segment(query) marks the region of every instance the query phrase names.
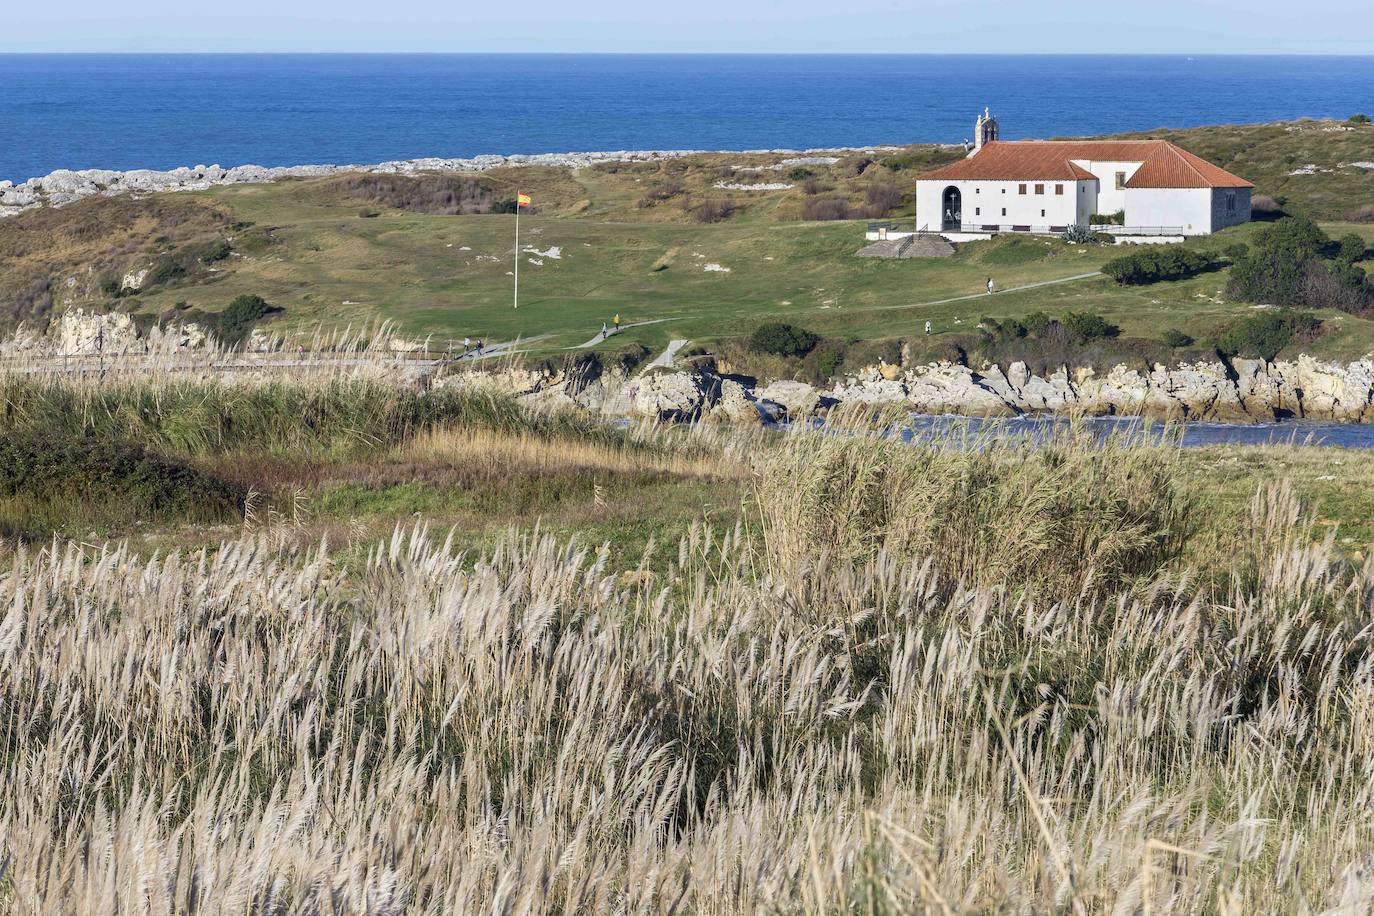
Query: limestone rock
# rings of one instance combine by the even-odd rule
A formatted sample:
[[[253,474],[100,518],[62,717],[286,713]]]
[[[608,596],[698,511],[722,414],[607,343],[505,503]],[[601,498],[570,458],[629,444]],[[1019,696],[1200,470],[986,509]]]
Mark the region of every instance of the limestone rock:
[[[719,393],[719,385],[701,374],[679,371],[646,373],[629,384],[628,394],[632,412],[639,416],[667,420],[688,420],[698,418],[714,401],[713,393]]]
[[[788,417],[795,420],[814,416],[820,403],[820,396],[814,387],[806,383],[795,381],[777,381],[755,393],[758,400],[779,405],[785,409]]]
[[[711,410],[710,417],[717,420],[745,424],[758,424],[764,420],[755,399],[744,385],[732,379],[725,379],[721,381],[719,400]]]

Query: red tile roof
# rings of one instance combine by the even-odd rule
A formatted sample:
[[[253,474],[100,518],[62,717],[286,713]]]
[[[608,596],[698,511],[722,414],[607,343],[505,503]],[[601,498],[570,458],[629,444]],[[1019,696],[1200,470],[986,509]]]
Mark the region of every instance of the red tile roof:
[[[991,141],[973,156],[920,176],[924,180],[1055,180],[1062,181],[1092,179],[1094,175],[1074,161],[1142,162],[1127,184],[1127,188],[1236,188],[1253,187],[1250,183],[1164,140],[1072,141],[999,141]]]

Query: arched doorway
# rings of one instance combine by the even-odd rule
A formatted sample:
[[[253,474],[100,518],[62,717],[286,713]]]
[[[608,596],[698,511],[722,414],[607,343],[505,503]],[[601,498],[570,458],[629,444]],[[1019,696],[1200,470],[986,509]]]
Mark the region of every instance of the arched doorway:
[[[942,230],[948,231],[952,230],[956,231],[960,229],[962,224],[961,199],[961,193],[957,187],[949,186],[944,191],[942,197]]]

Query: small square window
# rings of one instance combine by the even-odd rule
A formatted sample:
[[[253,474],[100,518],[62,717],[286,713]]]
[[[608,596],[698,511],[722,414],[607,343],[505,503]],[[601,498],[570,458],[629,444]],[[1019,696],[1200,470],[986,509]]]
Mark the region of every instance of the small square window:
[[[1044,184],[1035,184],[1035,195],[1043,195],[1045,192],[1045,188]]]
[[[1006,208],[1002,208],[1001,213],[1002,216],[1006,216],[1007,214]]]
[[[1055,184],[1055,194],[1058,196],[1063,196],[1064,192],[1064,188],[1063,184]]]
[[[1006,188],[1002,188],[1001,191],[1001,193],[1005,195],[1007,193]]]
[[[979,194],[981,193],[981,189],[979,188],[975,188],[975,194]]]
[[[1027,195],[1027,185],[1023,183],[1018,185],[1020,186],[1018,191],[1019,195]]]
[[[1041,217],[1044,218],[1046,214],[1046,212],[1043,208],[1040,212],[1041,213]]]
[[[1117,171],[1115,174],[1115,188],[1119,190],[1124,189],[1126,181],[1126,173],[1123,171]]]
[[[981,209],[976,207],[975,210],[975,215],[981,215]]]

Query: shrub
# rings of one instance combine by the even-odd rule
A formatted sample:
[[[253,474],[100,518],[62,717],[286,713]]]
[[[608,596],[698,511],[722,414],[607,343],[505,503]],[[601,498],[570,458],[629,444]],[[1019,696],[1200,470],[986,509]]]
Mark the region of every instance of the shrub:
[[[684,208],[695,223],[717,223],[729,218],[735,211],[735,205],[730,200],[711,199],[694,204],[688,200],[684,200]]]
[[[160,284],[180,277],[186,274],[186,268],[176,260],[169,260],[159,264],[150,271],[144,282],[144,286]]]
[[[1314,222],[1304,217],[1287,217],[1265,227],[1255,234],[1250,252],[1234,264],[1226,290],[1228,297],[1241,301],[1262,302],[1283,305],[1295,305],[1303,302],[1303,283],[1308,263],[1319,258],[1331,241]]]
[[[811,177],[813,173],[810,169],[800,166],[795,166],[786,173],[786,177],[792,181],[802,181]]]
[[[1284,208],[1286,201],[1284,197],[1274,197],[1266,195],[1257,195],[1252,197],[1251,206],[1252,219],[1259,221],[1270,221],[1277,220],[1286,216]]]
[[[1144,249],[1110,260],[1103,265],[1102,272],[1122,285],[1143,285],[1161,281],[1183,279],[1213,268],[1217,265],[1210,256],[1182,246],[1171,245]]]
[[[676,181],[666,181],[655,184],[636,204],[640,209],[651,207],[658,203],[668,200],[681,194],[684,190],[682,184]]]
[[[489,212],[495,214],[513,214],[517,213],[518,207],[517,201],[513,198],[493,200],[489,207]]]
[[[1363,259],[1366,251],[1366,246],[1362,237],[1354,233],[1349,233],[1341,238],[1338,242],[1338,248],[1337,259],[1351,264]]]
[[[220,240],[208,248],[201,254],[200,259],[202,262],[208,264],[223,260],[228,258],[233,251],[228,241]]]
[[[369,208],[363,208],[358,211],[359,218],[366,219],[376,218],[380,216],[379,211]]]
[[[1094,313],[1083,313],[1069,312],[1063,317],[1062,324],[1078,343],[1082,343],[1095,339],[1115,337],[1120,331],[1119,327],[1108,322],[1101,316]]]
[[[888,212],[900,205],[902,197],[901,191],[895,184],[887,182],[871,185],[866,190],[865,195],[867,207],[865,215],[869,218],[878,218],[886,216]]]
[[[1125,215],[1124,210],[1119,210],[1113,213],[1107,214],[1096,213],[1091,214],[1089,220],[1090,224],[1099,225],[1125,225]]]
[[[244,294],[237,297],[219,314],[218,327],[221,337],[226,344],[233,345],[239,343],[248,335],[248,331],[254,323],[274,310],[261,296]]]
[[[1369,285],[1365,272],[1362,268],[1341,259],[1327,262],[1311,261],[1306,265],[1299,287],[1299,299],[1309,307],[1337,309],[1352,314],[1362,314],[1374,309],[1374,288]]]
[[[851,211],[848,203],[844,198],[836,197],[832,198],[814,198],[805,202],[802,211],[802,219],[812,221],[835,220],[843,220],[851,218]]]
[[[833,188],[818,177],[813,177],[807,179],[803,184],[803,191],[808,195],[815,195],[828,192]]]
[[[0,436],[0,504],[13,500],[7,512],[11,524],[32,530],[63,525],[79,513],[117,507],[120,518],[131,519],[157,517],[213,521],[230,520],[240,514],[245,494],[236,487],[181,462],[150,453],[141,444],[53,434],[29,433]]]
[[[1247,256],[1249,252],[1249,246],[1244,243],[1235,243],[1227,246],[1222,252],[1230,261],[1235,262]]]
[[[751,334],[748,343],[748,348],[757,352],[786,357],[802,357],[811,351],[819,340],[818,336],[809,331],[788,323],[774,322],[761,325]]]
[[[1310,313],[1284,309],[1247,316],[1237,321],[1223,334],[1218,343],[1220,351],[1229,356],[1240,356],[1271,361],[1296,339],[1313,339],[1320,334],[1322,327],[1320,320]]]
[[[1192,337],[1177,329],[1168,329],[1161,335],[1161,340],[1164,345],[1172,349],[1180,349],[1191,345],[1195,341]]]
[[[1072,224],[1062,233],[1061,238],[1065,242],[1073,244],[1084,244],[1088,243],[1094,239],[1096,235],[1086,225]]]
[[[1026,315],[1022,320],[1022,322],[1030,334],[1039,337],[1053,323],[1053,319],[1045,313],[1037,311]]]
[[[1347,120],[1351,123],[1356,124],[1367,124],[1371,123],[1371,119],[1368,114],[1360,113],[1355,113]]]

